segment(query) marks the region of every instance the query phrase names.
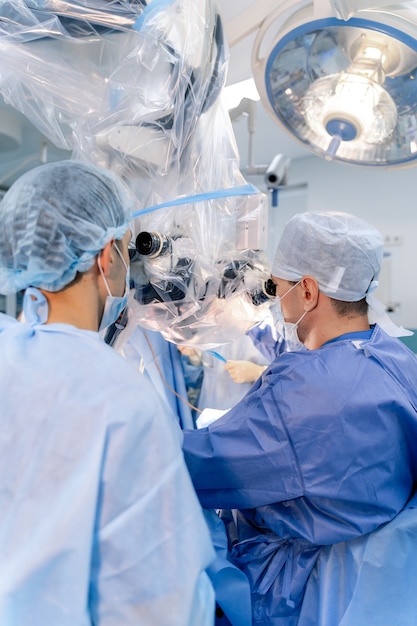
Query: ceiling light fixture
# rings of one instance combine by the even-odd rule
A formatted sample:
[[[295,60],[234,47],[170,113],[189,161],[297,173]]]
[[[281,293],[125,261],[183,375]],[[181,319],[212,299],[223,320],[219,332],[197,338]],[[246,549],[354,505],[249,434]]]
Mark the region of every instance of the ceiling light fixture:
[[[390,9],[365,12],[367,19],[352,17],[345,19],[328,15],[319,19],[312,3],[298,3],[291,11],[285,3],[266,19],[259,30],[253,53],[253,70],[256,84],[263,103],[279,124],[307,147],[324,158],[354,164],[391,167],[413,164],[417,158],[417,55],[417,42],[413,35],[414,30],[417,37],[417,2],[407,2],[408,14],[393,14]],[[337,0],[329,3],[337,6]],[[405,26],[399,29],[403,19]]]

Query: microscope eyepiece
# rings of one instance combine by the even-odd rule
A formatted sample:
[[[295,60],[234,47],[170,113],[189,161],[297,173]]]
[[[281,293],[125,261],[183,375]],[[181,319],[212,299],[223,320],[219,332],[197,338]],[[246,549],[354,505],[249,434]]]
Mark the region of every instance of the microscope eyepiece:
[[[170,239],[157,232],[141,231],[136,238],[136,247],[139,254],[147,256],[151,258],[166,254],[168,251],[170,244]]]

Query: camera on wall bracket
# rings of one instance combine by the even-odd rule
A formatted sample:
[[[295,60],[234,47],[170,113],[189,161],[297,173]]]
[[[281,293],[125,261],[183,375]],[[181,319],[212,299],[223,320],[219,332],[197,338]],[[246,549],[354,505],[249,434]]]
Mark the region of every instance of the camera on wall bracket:
[[[273,159],[269,166],[268,166],[264,175],[264,181],[267,189],[271,191],[272,197],[272,206],[274,207],[278,206],[278,192],[280,188],[287,185],[288,171],[290,160],[289,158],[281,154],[277,154]]]

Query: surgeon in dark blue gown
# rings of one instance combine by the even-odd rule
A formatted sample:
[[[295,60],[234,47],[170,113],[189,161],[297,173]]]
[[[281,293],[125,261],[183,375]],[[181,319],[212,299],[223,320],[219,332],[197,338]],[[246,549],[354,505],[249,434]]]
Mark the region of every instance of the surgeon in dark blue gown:
[[[276,357],[245,397],[219,419],[202,430],[184,432],[184,455],[202,506],[220,510],[228,530],[230,557],[247,575],[251,583],[253,624],[257,626],[295,626],[298,622],[306,584],[323,546],[327,546],[369,534],[396,517],[413,495],[413,485],[417,478],[417,358],[397,337],[410,332],[393,324],[373,294],[377,286],[383,253],[383,237],[374,227],[354,215],[336,212],[307,212],[293,216],[284,229],[273,260],[272,277],[281,306],[279,329],[286,342],[276,352]],[[350,567],[341,561],[340,568]]]

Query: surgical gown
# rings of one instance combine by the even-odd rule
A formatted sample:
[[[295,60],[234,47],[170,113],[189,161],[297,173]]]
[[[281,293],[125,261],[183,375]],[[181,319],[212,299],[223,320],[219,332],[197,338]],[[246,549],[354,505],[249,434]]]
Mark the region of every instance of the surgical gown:
[[[416,626],[416,614],[417,560],[415,556],[417,541],[417,496],[415,495],[404,509],[391,521],[383,525],[375,531],[360,537],[323,548],[308,581],[299,619],[299,626]]]
[[[366,534],[395,517],[410,498],[417,475],[417,358],[397,339],[391,338],[376,325],[371,331],[344,335],[314,351],[286,352],[278,356],[241,402],[218,420],[204,429],[184,432],[184,453],[193,481],[203,506],[225,510],[223,515],[227,523],[232,559],[250,578],[252,590],[253,624],[291,626],[297,623],[306,583],[322,546],[333,544]]]
[[[181,451],[181,432],[174,420],[166,415],[165,408],[155,391],[96,333],[63,324],[28,325],[1,314],[0,319],[0,386],[1,404],[0,433],[0,625],[5,626],[156,626],[212,625],[214,621],[214,593],[205,570],[215,557],[203,515],[190,480]]]

